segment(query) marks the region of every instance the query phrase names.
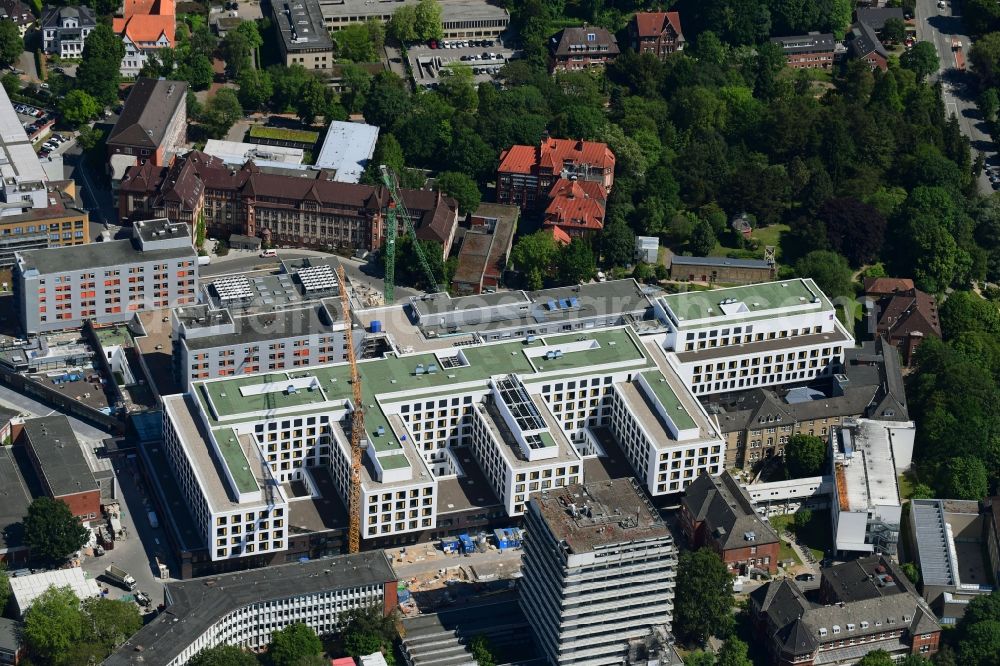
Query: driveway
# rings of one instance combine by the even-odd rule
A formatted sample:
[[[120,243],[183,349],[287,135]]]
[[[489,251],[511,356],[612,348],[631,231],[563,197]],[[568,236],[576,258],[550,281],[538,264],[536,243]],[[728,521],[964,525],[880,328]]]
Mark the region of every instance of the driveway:
[[[41,81],[38,77],[35,59],[33,52],[29,51],[23,51],[18,60],[16,67],[24,73],[20,75],[22,80],[33,83],[38,83]]]
[[[986,129],[985,122],[976,106],[972,76],[968,71],[961,71],[956,68],[956,53],[952,48],[953,38],[961,41],[963,54],[967,57],[971,46],[971,38],[967,35],[960,13],[960,4],[950,0],[945,9],[939,9],[936,0],[917,0],[915,12],[917,36],[919,40],[931,42],[936,48],[940,62],[940,70],[931,78],[941,81],[943,98],[947,112],[957,117],[961,131],[969,140],[973,151],[983,153],[989,163],[996,159],[996,149]],[[986,193],[992,192],[992,187],[985,173],[979,178],[979,191]]]

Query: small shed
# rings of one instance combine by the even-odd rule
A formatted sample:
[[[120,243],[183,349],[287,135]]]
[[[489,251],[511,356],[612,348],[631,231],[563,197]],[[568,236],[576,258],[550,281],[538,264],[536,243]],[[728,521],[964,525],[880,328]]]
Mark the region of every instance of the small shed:
[[[230,249],[235,250],[239,250],[260,251],[262,243],[261,238],[239,234],[232,234],[229,239],[228,244]]]

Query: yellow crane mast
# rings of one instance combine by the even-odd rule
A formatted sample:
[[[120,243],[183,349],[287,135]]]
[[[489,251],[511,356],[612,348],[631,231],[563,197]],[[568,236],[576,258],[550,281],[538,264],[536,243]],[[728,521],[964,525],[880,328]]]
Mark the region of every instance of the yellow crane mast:
[[[343,267],[339,265],[337,273],[342,307],[342,316],[345,324],[344,333],[344,341],[350,366],[350,374],[353,393],[354,409],[351,422],[351,456],[349,502],[349,553],[358,553],[360,549],[361,505],[361,472],[362,438],[364,434],[364,413],[361,386],[353,340],[350,304]]]

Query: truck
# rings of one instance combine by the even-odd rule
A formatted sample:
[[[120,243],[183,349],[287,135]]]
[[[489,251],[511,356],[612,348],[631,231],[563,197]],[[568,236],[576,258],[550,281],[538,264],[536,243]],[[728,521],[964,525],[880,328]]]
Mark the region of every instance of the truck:
[[[148,511],[148,519],[150,524],[152,528],[157,529],[159,526],[157,515],[154,511]]]
[[[198,266],[208,265],[212,263],[212,259],[211,255],[198,255]]]
[[[124,570],[112,565],[107,567],[104,573],[105,578],[129,591],[135,590],[137,584],[134,578]]]

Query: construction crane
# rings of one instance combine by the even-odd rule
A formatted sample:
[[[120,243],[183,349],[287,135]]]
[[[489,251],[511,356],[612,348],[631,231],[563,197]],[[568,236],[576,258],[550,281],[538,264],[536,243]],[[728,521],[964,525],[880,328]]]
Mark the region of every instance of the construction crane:
[[[426,276],[432,292],[444,291],[437,281],[423,250],[417,239],[414,225],[400,194],[397,179],[395,175],[387,165],[379,165],[383,182],[390,195],[390,201],[387,207],[385,241],[383,247],[383,253],[385,269],[384,282],[384,301],[386,305],[391,305],[394,301],[395,273],[395,253],[398,219],[402,220],[405,226],[405,230],[413,242],[413,249]]]
[[[362,440],[364,433],[364,407],[362,398],[361,383],[353,341],[350,301],[343,267],[339,266],[337,272],[342,308],[342,318],[345,323],[344,332],[344,341],[350,367],[350,379],[353,393],[354,409],[351,419],[349,510],[349,553],[358,553],[360,549],[361,505],[361,472]]]

